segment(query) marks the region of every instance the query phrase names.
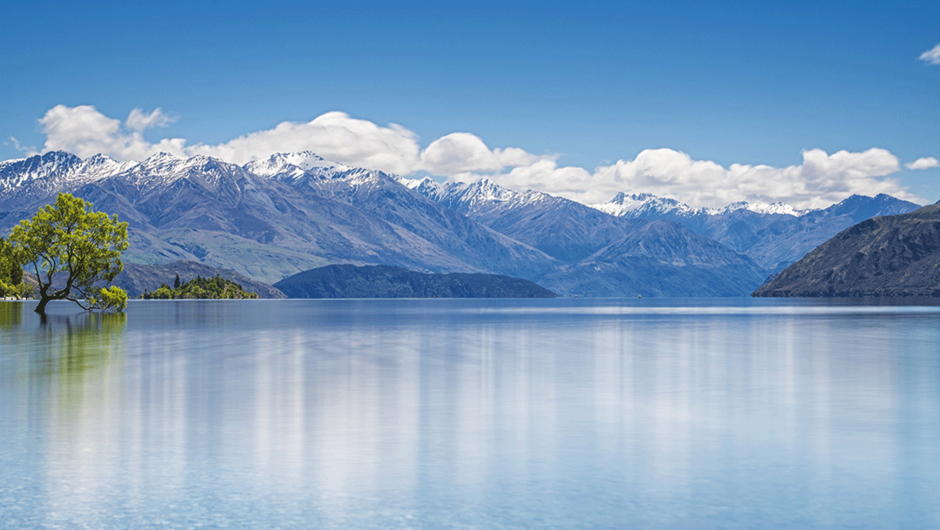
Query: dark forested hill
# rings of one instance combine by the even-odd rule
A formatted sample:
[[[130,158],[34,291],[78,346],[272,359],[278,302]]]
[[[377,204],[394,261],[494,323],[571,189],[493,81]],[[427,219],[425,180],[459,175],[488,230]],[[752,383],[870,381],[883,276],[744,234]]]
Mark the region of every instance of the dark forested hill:
[[[907,214],[872,218],[848,228],[824,243],[754,292],[752,296],[773,297],[909,296],[940,296],[940,205],[932,205]]]
[[[389,266],[369,266],[333,265],[302,272],[274,284],[290,298],[510,298],[550,298],[556,295],[528,280],[498,275],[457,273],[447,274],[427,274]]]

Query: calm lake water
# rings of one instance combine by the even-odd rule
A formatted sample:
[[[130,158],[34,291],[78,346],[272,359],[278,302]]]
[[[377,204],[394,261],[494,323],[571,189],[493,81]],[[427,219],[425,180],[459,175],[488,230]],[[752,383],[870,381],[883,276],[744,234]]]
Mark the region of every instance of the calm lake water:
[[[44,326],[32,311],[34,303],[0,303],[0,528],[935,528],[940,527],[940,307],[930,306],[850,305],[843,301],[719,300],[553,300],[390,300],[131,302],[126,315],[106,316],[79,313],[74,305],[54,303]]]

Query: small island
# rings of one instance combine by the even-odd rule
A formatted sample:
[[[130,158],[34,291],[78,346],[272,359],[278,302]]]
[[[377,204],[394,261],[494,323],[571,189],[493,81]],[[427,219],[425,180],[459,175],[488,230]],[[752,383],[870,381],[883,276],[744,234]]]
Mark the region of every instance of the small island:
[[[140,295],[141,299],[149,300],[156,299],[258,299],[258,294],[245,291],[241,285],[217,275],[212,278],[204,278],[199,276],[189,281],[181,283],[178,274],[172,288],[165,283],[152,292],[146,291]]]

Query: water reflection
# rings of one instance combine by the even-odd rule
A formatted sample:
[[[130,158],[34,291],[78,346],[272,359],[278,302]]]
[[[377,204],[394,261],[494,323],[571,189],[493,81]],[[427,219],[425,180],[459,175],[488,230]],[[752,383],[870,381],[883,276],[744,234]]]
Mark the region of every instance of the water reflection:
[[[18,491],[0,496],[0,518],[24,526],[80,526],[101,528],[215,526],[304,528],[409,527],[796,527],[935,526],[940,514],[932,497],[940,486],[940,338],[937,309],[881,308],[876,311],[814,305],[802,313],[796,305],[668,306],[642,311],[637,306],[607,302],[303,302],[277,303],[134,303],[125,319],[78,314],[38,324],[31,313],[0,307],[0,421],[5,451],[0,453],[0,485],[17,476]]]
[[[77,378],[81,379],[88,372],[104,368],[114,359],[123,355],[123,333],[126,327],[127,315],[123,313],[110,314],[82,313],[75,315],[51,315],[41,319],[40,330],[37,337],[39,342],[48,346],[41,354],[36,356],[36,368],[44,372],[43,376],[55,375],[69,380]]]
[[[17,328],[21,325],[22,321],[23,306],[23,302],[0,302],[0,330],[7,331]]]
[[[34,313],[29,303],[7,302],[0,305],[0,399],[9,412],[0,417],[4,433],[4,448],[15,457],[2,459],[3,474],[13,472],[19,486],[19,494],[10,500],[12,506],[2,509],[4,521],[19,528],[44,525],[49,514],[73,513],[94,526],[94,518],[84,517],[88,510],[93,509],[103,484],[100,466],[114,463],[101,461],[99,457],[112,442],[109,438],[113,423],[106,412],[120,405],[111,391],[126,357],[125,338],[127,319],[123,314],[106,315],[90,313],[53,314],[44,319]]]

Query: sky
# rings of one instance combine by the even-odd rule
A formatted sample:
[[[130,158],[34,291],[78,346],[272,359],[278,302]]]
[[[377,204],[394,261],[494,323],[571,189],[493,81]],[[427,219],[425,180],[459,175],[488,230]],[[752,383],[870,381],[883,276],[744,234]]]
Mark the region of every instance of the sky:
[[[605,202],[620,191],[673,197],[696,206],[720,206],[740,200],[790,203],[797,207],[823,207],[853,194],[887,193],[926,205],[940,198],[940,2],[700,2],[587,3],[555,2],[476,2],[452,6],[439,2],[270,2],[53,3],[23,2],[7,7],[0,28],[0,161],[62,148],[85,158],[101,152],[120,160],[139,160],[163,150],[184,157],[203,153],[239,164],[278,152],[310,150],[337,162],[415,177],[469,180],[486,176],[512,189],[535,189],[589,203]]]

